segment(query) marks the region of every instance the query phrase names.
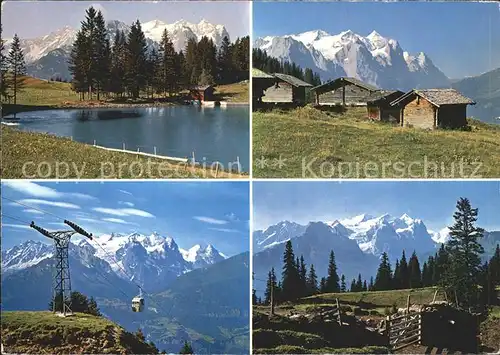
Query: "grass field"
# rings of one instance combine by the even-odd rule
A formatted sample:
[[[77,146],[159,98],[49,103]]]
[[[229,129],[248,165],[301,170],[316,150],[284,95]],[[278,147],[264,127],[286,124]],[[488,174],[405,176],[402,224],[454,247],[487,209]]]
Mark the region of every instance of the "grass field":
[[[169,163],[164,160],[124,153],[103,150],[65,138],[41,133],[24,132],[2,125],[1,129],[2,139],[1,151],[2,163],[1,178],[106,178],[110,179],[119,178],[216,178],[215,171],[198,167],[186,167],[185,164]],[[217,178],[241,178],[245,175],[218,171]]]
[[[444,130],[427,131],[414,128],[403,128],[384,123],[367,121],[365,108],[351,108],[344,114],[324,112],[308,106],[288,111],[275,110],[267,112],[253,112],[253,173],[255,177],[278,178],[476,178],[500,177],[500,126],[489,125],[470,119],[471,132]]]
[[[78,107],[97,106],[100,104],[113,104],[108,100],[80,101],[78,94],[71,90],[71,84],[67,83],[42,80],[31,77],[26,77],[24,84],[24,89],[18,93],[17,100],[18,107],[16,112],[25,111],[32,109],[66,107]],[[232,84],[224,85],[220,85],[216,87],[216,93],[220,100],[241,103],[249,103],[249,83],[245,82]],[[156,98],[139,101],[143,104],[152,103]]]
[[[302,354],[325,353],[388,353],[385,336],[366,329],[364,323],[374,328],[397,308],[406,308],[408,295],[410,295],[410,304],[428,304],[433,301],[436,288],[430,288],[367,292],[319,294],[301,299],[295,302],[287,302],[276,306],[274,315],[270,317],[270,305],[253,305],[253,348],[255,354],[273,353]],[[500,338],[500,307],[496,306],[491,309],[487,318],[482,321],[480,338],[482,348],[494,352],[498,350]],[[342,313],[342,320],[343,326],[339,327],[336,320],[324,316],[335,307],[337,297]],[[402,349],[399,353],[428,353],[432,348],[429,344]],[[444,301],[444,295],[439,291],[436,296],[436,301]]]
[[[2,343],[6,352],[49,354],[54,353],[116,353],[154,353],[156,349],[107,319],[77,312],[73,316],[64,318],[56,316],[51,312],[27,312],[17,311],[15,312],[2,312]]]

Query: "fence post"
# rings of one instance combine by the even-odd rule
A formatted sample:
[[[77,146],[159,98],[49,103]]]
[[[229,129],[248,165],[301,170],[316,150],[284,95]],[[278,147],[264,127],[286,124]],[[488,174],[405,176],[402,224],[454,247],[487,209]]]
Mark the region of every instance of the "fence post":
[[[216,165],[215,178],[217,178],[218,174],[219,163],[217,161]]]
[[[155,147],[154,145],[154,155],[157,155],[156,145]]]
[[[392,348],[391,344],[390,329],[390,316],[387,316],[386,319],[386,331],[388,340],[388,344],[390,348]]]
[[[422,316],[420,312],[418,315],[418,330],[419,328],[418,334],[419,332],[418,344],[421,345],[422,343]]]
[[[340,326],[342,326],[341,317],[341,311],[338,298],[336,298],[336,302],[338,315],[338,321]]]
[[[96,140],[94,138],[94,144],[92,145],[96,146]]]
[[[125,147],[125,142],[122,143],[123,147],[124,152],[126,150]]]

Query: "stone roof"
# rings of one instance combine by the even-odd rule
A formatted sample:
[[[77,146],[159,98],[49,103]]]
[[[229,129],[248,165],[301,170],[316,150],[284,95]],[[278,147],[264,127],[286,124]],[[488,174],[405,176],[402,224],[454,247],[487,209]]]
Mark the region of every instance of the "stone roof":
[[[344,86],[344,81],[354,85],[370,91],[376,91],[380,89],[370,84],[365,83],[357,78],[351,77],[339,77],[339,78],[332,80],[320,85],[310,89],[314,91],[324,92],[331,91]]]
[[[454,89],[415,89],[395,100],[390,105],[396,105],[405,100],[413,95],[417,95],[427,100],[431,103],[436,106],[449,105],[457,105],[461,104],[465,105],[470,104],[474,105],[475,103],[473,100],[462,95],[461,93]]]
[[[273,75],[277,78],[286,82],[296,87],[311,87],[314,86],[310,84],[290,75],[278,73],[274,73]]]
[[[405,94],[401,91],[397,90],[378,90],[376,91],[371,93],[366,97],[366,101],[369,103],[376,103],[380,101],[391,100],[390,102],[404,95]]]
[[[263,71],[256,68],[252,68],[252,78],[263,78],[274,79],[274,77],[272,75],[268,74]]]

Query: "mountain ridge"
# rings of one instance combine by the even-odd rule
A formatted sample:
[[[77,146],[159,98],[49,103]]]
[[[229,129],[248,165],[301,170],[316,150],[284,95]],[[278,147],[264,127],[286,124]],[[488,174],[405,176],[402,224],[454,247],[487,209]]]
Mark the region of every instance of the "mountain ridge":
[[[254,47],[263,50],[270,56],[278,59],[295,63],[303,68],[310,68],[314,71],[318,72],[324,81],[341,76],[348,76],[355,77],[367,83],[386,89],[398,89],[407,90],[412,88],[449,87],[451,82],[447,77],[432,61],[423,51],[413,56],[402,48],[397,40],[384,37],[374,30],[366,38],[350,30],[343,31],[338,34],[332,35],[320,29],[295,34],[280,36],[267,36],[257,38],[254,42]]]

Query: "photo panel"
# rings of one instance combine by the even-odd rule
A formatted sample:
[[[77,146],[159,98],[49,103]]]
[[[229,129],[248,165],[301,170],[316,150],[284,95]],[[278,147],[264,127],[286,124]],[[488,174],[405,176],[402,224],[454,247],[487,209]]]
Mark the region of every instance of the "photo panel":
[[[493,2],[438,2],[434,1],[350,2],[335,1],[331,2],[255,2],[253,6],[252,118],[253,132],[253,176],[259,178],[491,178],[500,178],[499,124],[500,120],[500,20],[498,4]]]
[[[160,181],[122,182],[50,182],[19,180],[2,181],[2,353],[26,353],[153,354],[164,353],[249,354],[250,279],[249,182],[170,182]]]
[[[253,298],[252,339],[253,353],[315,354],[440,353],[446,349],[461,353],[489,353],[498,351],[500,264],[500,181],[463,181],[259,181],[253,183]]]
[[[232,2],[108,1],[97,3],[89,1],[2,1],[2,58],[7,58],[2,68],[1,117],[3,164],[2,177],[31,179],[64,178],[118,179],[124,178],[248,178],[250,170],[250,111],[249,107],[250,11],[251,2],[245,1]]]

